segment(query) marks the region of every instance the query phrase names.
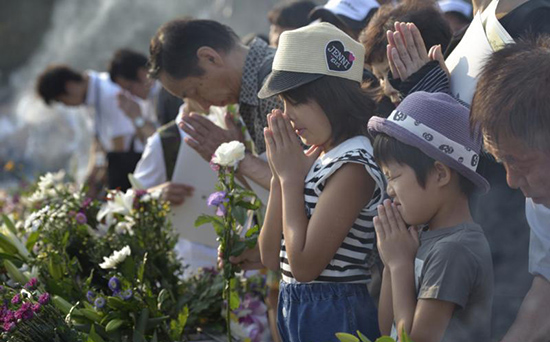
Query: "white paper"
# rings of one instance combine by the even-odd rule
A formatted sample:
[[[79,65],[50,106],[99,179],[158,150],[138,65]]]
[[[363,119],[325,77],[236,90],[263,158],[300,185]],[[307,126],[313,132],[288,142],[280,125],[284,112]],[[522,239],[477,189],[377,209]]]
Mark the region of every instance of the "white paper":
[[[210,194],[216,191],[215,185],[218,183],[217,173],[210,168],[209,163],[204,160],[197,152],[190,147],[182,140],[172,179],[172,182],[184,184],[194,187],[194,193],[192,197],[187,197],[182,205],[178,206],[172,206],[172,210],[173,216],[172,220],[174,228],[182,238],[216,248],[218,246],[217,237],[214,229],[210,224],[206,224],[199,227],[194,227],[194,221],[202,214],[213,215],[217,208],[207,206],[207,200]]]
[[[477,13],[462,39],[445,62],[451,74],[451,91],[454,96],[469,104],[471,104],[480,72],[486,60],[493,51],[486,36],[480,13]]]

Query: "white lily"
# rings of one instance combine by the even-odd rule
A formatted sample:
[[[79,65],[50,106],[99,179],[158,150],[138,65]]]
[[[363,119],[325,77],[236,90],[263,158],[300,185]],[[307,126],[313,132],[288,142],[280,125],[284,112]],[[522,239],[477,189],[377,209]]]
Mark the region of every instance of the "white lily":
[[[129,189],[126,193],[119,192],[115,193],[112,199],[103,204],[97,215],[97,220],[101,222],[103,218],[107,216],[107,221],[112,221],[112,214],[117,213],[124,215],[128,214],[132,211],[133,207],[133,203],[135,195],[133,190]]]

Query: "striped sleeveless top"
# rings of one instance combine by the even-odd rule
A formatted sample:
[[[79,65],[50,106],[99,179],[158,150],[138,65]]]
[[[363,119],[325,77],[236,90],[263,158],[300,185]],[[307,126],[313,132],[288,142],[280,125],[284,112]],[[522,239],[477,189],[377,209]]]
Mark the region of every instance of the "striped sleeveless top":
[[[377,206],[382,203],[385,195],[385,181],[381,171],[374,161],[372,147],[368,138],[364,136],[356,136],[343,142],[315,161],[305,179],[304,197],[305,201],[305,210],[309,220],[314,213],[316,205],[326,183],[330,176],[346,163],[355,163],[362,164],[375,182],[375,189],[371,200],[361,211],[339,249],[322,273],[311,283],[328,282],[359,283],[368,283],[371,278],[370,268],[377,257],[376,247],[375,232],[372,220],[377,214]],[[289,283],[297,283],[293,275],[288,261],[283,237],[281,241],[280,266],[283,281]]]

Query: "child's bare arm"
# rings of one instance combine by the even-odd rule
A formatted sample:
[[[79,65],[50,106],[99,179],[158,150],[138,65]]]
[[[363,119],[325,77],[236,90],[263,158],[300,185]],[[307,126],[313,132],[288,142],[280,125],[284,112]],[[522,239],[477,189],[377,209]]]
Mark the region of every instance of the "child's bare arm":
[[[378,246],[386,267],[389,271],[391,280],[391,295],[393,314],[393,319],[400,334],[404,329],[414,342],[436,342],[441,340],[453,313],[456,304],[451,302],[434,299],[421,299],[417,301],[415,281],[415,258],[419,244],[418,233],[415,227],[407,227],[396,207],[392,204],[390,200],[386,200],[378,209],[378,215],[374,220],[378,241]]]
[[[263,265],[272,270],[278,270],[280,262],[279,259],[280,247],[282,235],[282,210],[281,187],[278,180],[272,180],[267,209],[263,226],[260,232],[259,241],[259,245],[262,263]]]
[[[383,271],[382,280],[381,290],[380,294],[378,316],[379,322],[379,326],[381,334],[389,336],[391,332],[391,328],[393,323],[393,308],[391,286],[391,276],[389,270],[386,266]]]
[[[362,208],[368,203],[374,191],[375,184],[363,165],[350,163],[344,165],[329,178],[317,203],[313,216],[308,220],[304,210],[304,198],[303,187],[289,181],[281,180],[283,199],[283,229],[288,259],[293,275],[298,281],[305,282],[311,281],[318,277],[336,253],[349,232],[350,228],[358,216]]]

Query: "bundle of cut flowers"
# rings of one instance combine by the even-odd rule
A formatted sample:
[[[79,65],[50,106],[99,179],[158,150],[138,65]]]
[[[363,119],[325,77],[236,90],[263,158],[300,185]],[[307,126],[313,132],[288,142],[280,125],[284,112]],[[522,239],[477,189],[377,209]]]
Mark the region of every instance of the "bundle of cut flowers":
[[[67,325],[58,309],[52,304],[52,300],[49,293],[38,291],[38,282],[36,278],[32,278],[23,288],[13,288],[5,286],[0,286],[0,297],[2,304],[0,307],[1,336],[3,341],[24,342],[48,341],[71,342],[77,342],[82,341],[82,336],[73,329]]]

